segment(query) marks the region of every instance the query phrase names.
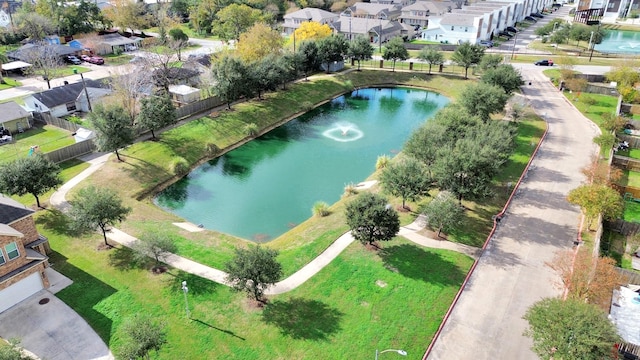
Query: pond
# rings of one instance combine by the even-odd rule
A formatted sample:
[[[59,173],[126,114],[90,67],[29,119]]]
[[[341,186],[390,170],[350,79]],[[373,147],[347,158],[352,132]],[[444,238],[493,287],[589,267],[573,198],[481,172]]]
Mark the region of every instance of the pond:
[[[374,172],[377,157],[384,154],[392,156],[400,150],[412,131],[449,102],[447,98],[434,92],[405,88],[372,88],[358,90],[335,99],[236,149],[199,167],[158,195],[155,200],[157,205],[195,224],[200,224],[204,227],[254,241],[267,241],[279,236],[310,217],[314,203],[321,201],[331,204],[340,199],[346,185],[360,183]]]
[[[640,54],[640,32],[615,30],[607,30],[605,35],[601,43],[594,46],[594,50],[603,53],[635,54]]]

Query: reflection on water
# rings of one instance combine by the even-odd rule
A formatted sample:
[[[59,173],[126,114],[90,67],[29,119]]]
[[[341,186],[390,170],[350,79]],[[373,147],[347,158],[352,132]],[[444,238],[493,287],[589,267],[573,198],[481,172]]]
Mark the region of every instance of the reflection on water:
[[[446,98],[434,93],[415,89],[396,88],[392,89],[361,89],[346,96],[340,97],[196,169],[190,174],[157,196],[156,204],[196,224],[202,224],[207,228],[258,241],[271,240],[311,216],[311,208],[317,200],[332,204],[339,199],[346,184],[362,182],[374,171],[377,157],[384,154],[392,155],[400,149],[411,132],[448,102]]]
[[[607,30],[602,42],[595,45],[594,49],[599,52],[606,53],[617,53],[640,54],[640,32],[615,30]]]

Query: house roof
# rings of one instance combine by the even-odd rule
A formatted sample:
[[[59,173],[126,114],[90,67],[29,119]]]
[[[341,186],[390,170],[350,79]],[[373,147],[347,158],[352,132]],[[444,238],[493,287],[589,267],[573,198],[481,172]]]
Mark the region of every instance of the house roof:
[[[7,57],[10,58],[24,61],[28,61],[31,56],[28,56],[30,52],[34,51],[38,52],[47,50],[48,51],[53,51],[56,55],[61,56],[74,54],[79,50],[68,46],[56,44],[51,44],[41,45],[29,43],[22,46],[16,50],[6,53]]]
[[[32,66],[33,65],[23,61],[11,61],[13,62],[3,63],[2,66],[2,70],[8,71]]]
[[[174,80],[186,80],[199,75],[199,72],[191,69],[172,67],[168,67],[166,70],[161,68],[154,70],[151,76],[157,81],[161,80],[161,77],[164,75],[170,82]]]
[[[79,82],[58,87],[32,95],[36,99],[49,108],[75,101],[83,90],[83,83]],[[108,88],[109,85],[102,81],[84,79],[87,88]]]
[[[111,46],[117,46],[129,44],[134,44],[139,41],[139,38],[132,39],[128,38],[116,33],[117,34],[110,34],[102,35],[98,38],[100,42]]]
[[[8,225],[14,222],[34,213],[34,211],[28,208],[16,201],[10,198],[0,194],[0,223]]]
[[[620,336],[627,342],[640,345],[640,294],[627,287],[620,287],[619,290],[614,290],[613,293],[612,305],[610,309],[610,319],[615,325]]]
[[[303,8],[303,9],[284,15],[283,19],[302,19],[314,21],[318,22],[323,19],[335,18],[339,15],[320,9],[314,8]]]
[[[19,105],[13,101],[8,102],[0,104],[0,123],[3,123],[11,121],[28,117],[29,113],[23,108]]]
[[[199,93],[201,89],[191,87],[186,85],[170,85],[169,88],[169,92],[180,95],[186,95],[194,93]]]
[[[471,15],[466,15],[462,13],[449,13],[442,16],[440,23],[441,25],[474,26],[474,21],[479,16]]]
[[[387,4],[369,3],[357,2],[352,6],[347,9],[352,11],[356,13],[361,12],[365,12],[369,14],[373,15],[381,13],[388,13],[400,10],[398,4]]]
[[[381,22],[385,34],[391,32],[394,27],[394,21],[375,19],[341,16],[339,20],[330,25],[339,32],[343,34],[347,34],[350,32],[353,34],[368,34],[369,32],[373,32],[377,33]]]
[[[24,237],[24,235],[18,231],[8,225],[4,224],[0,224],[0,235],[6,236],[17,237]]]

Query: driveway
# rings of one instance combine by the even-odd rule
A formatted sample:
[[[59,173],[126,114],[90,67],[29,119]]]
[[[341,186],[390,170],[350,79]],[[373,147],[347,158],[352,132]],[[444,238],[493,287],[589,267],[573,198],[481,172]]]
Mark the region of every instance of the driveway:
[[[17,338],[21,340],[21,346],[43,359],[50,360],[91,360],[96,359],[109,360],[114,358],[103,341],[87,323],[84,319],[49,291],[42,290],[19,304],[0,314],[0,337],[7,339]],[[45,304],[40,306],[39,301],[46,298],[50,300]]]

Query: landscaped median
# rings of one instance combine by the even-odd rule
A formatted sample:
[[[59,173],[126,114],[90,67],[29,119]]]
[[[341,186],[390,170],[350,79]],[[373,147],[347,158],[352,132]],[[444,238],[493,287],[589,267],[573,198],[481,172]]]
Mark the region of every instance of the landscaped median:
[[[162,275],[153,275],[148,269],[137,267],[130,250],[118,247],[108,251],[95,250],[101,234],[78,237],[68,232],[64,216],[54,209],[38,213],[37,222],[40,230],[47,235],[54,250],[51,261],[56,269],[74,280],[74,284],[57,295],[84,317],[113,350],[120,344],[119,327],[124,318],[135,313],[147,313],[167,323],[168,343],[159,354],[159,358],[256,359],[310,359],[369,358],[379,348],[400,348],[407,351],[411,360],[420,358],[434,334],[473,261],[467,256],[449,251],[426,249],[399,237],[374,252],[355,242],[329,265],[300,287],[284,295],[272,296],[265,309],[258,309],[241,294],[234,293],[227,287],[172,269]],[[220,269],[233,256],[234,247],[248,245],[248,241],[210,231],[190,233],[171,224],[182,220],[157,208],[149,196],[178,177],[170,169],[176,158],[181,157],[192,167],[205,159],[212,143],[222,150],[248,139],[242,129],[253,122],[265,130],[296,114],[353,88],[374,84],[399,84],[425,87],[455,98],[466,82],[459,79],[419,74],[365,71],[336,76],[323,76],[291,86],[289,91],[270,94],[266,100],[235,105],[232,111],[223,111],[163,133],[157,142],[150,141],[132,145],[122,153],[124,163],[113,158],[80,186],[91,184],[116,189],[134,212],[120,228],[131,235],[138,236],[151,229],[173,234],[181,255]],[[509,193],[509,183],[517,181],[544,129],[544,123],[532,116],[520,121],[516,152],[507,164],[504,175],[495,180],[495,197],[481,204],[464,202],[468,210],[464,228],[449,238],[477,246],[483,242],[491,226],[491,218],[503,205]],[[279,259],[287,276],[301,268],[347,230],[343,213],[344,199],[331,206],[331,215],[321,218],[311,218],[267,245],[280,251]],[[181,283],[188,282],[191,319],[187,319]],[[410,223],[417,213],[402,213],[402,224]],[[409,203],[412,209],[419,210],[422,203]],[[402,199],[392,199],[393,205],[399,205]]]

